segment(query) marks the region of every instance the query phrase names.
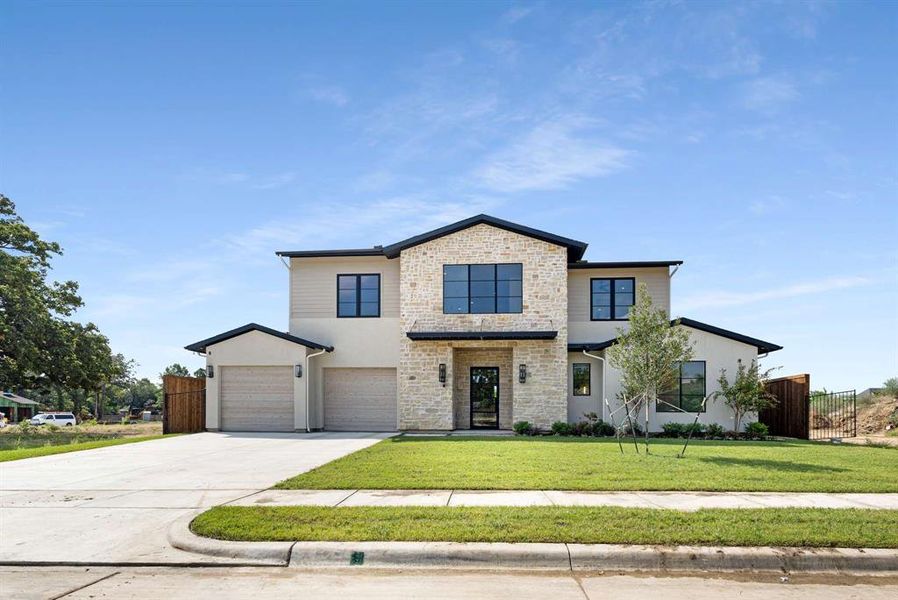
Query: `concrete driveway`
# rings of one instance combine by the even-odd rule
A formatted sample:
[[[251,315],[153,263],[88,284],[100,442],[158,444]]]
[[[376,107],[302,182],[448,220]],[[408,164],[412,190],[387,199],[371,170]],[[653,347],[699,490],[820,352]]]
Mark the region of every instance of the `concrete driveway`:
[[[242,433],[202,433],[191,435],[10,462],[0,463],[0,563],[39,563],[44,562],[162,564],[196,562],[197,556],[171,548],[166,538],[170,524],[183,515],[256,493],[286,478],[311,469],[390,437],[384,433],[314,433],[310,434]]]

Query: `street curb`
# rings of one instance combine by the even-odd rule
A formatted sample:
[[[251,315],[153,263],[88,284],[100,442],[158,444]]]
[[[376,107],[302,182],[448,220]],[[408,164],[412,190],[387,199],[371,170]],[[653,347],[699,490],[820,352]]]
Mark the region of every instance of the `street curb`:
[[[565,544],[547,543],[469,543],[447,542],[295,542],[289,563],[290,567],[327,567],[366,566],[374,568],[412,568],[513,569],[567,571],[571,570],[570,556]]]
[[[175,521],[169,528],[167,537],[170,545],[177,549],[197,554],[222,558],[236,559],[256,565],[285,566],[289,564],[291,548],[294,542],[239,542],[219,540],[198,536],[190,530],[190,524],[197,514],[189,514]],[[216,563],[221,565],[226,563]]]
[[[176,548],[195,553],[242,560],[246,562],[302,568],[355,566],[377,568],[502,569],[588,572],[603,571],[689,571],[734,572],[831,573],[898,576],[898,549],[668,546],[599,544],[525,543],[393,542],[234,542],[201,537],[189,530],[192,515],[175,522],[169,532],[169,541]]]

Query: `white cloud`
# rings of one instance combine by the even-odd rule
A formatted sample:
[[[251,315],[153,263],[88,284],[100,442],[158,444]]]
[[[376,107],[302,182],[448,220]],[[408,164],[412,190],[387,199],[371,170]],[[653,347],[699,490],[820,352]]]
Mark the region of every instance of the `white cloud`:
[[[453,200],[415,195],[407,195],[388,198],[369,203],[331,203],[319,209],[310,209],[308,213],[300,217],[269,222],[228,238],[227,244],[245,259],[264,256],[268,260],[275,250],[308,249],[336,247],[370,247],[376,244],[386,245],[419,233],[490,210],[498,204],[494,199],[483,197],[465,197]],[[340,223],[339,229],[332,226],[336,222]]]
[[[871,283],[870,279],[855,276],[851,277],[837,277],[802,283],[766,290],[745,292],[710,291],[687,297],[675,304],[678,311],[688,311],[701,308],[712,308],[742,305],[772,300],[784,299],[857,287]]]
[[[486,162],[475,171],[474,175],[486,188],[501,192],[512,192],[563,188],[579,180],[608,175],[625,167],[627,158],[631,153],[608,142],[586,134],[588,128],[594,122],[577,118],[564,118],[554,121],[544,122],[509,146],[487,157]]]
[[[798,99],[800,94],[794,82],[783,76],[767,77],[756,78],[743,86],[743,104],[746,108],[760,112],[774,112],[784,105],[792,102]]]
[[[308,96],[312,99],[316,101],[338,107],[345,107],[349,102],[349,97],[344,90],[336,86],[318,86],[308,90]]]
[[[509,9],[502,14],[500,18],[500,22],[510,25],[514,24],[530,15],[534,11],[534,7],[517,6]]]

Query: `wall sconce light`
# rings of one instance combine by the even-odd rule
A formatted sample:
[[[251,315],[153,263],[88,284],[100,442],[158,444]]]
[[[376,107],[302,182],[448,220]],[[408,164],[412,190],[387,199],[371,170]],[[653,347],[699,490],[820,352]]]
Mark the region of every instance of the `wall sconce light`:
[[[519,364],[519,381],[520,383],[524,383],[526,382],[527,374],[527,368],[526,364]]]
[[[446,380],[446,363],[440,363],[438,370],[439,382],[445,386]]]
[[[209,378],[213,378],[214,376],[214,369],[213,365],[207,365],[206,370],[206,377]]]
[[[302,364],[296,364],[294,367],[294,374],[296,378],[301,378],[303,375],[303,368]]]

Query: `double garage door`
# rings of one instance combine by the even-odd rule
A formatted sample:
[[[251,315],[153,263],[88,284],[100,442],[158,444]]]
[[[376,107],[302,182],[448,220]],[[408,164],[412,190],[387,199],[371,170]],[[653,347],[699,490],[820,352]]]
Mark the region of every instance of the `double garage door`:
[[[294,431],[293,366],[258,366],[250,367],[226,366],[221,368],[220,393],[221,429],[228,431]],[[396,370],[385,368],[328,368],[324,371],[324,429],[335,431],[394,431],[397,426],[397,393]]]

